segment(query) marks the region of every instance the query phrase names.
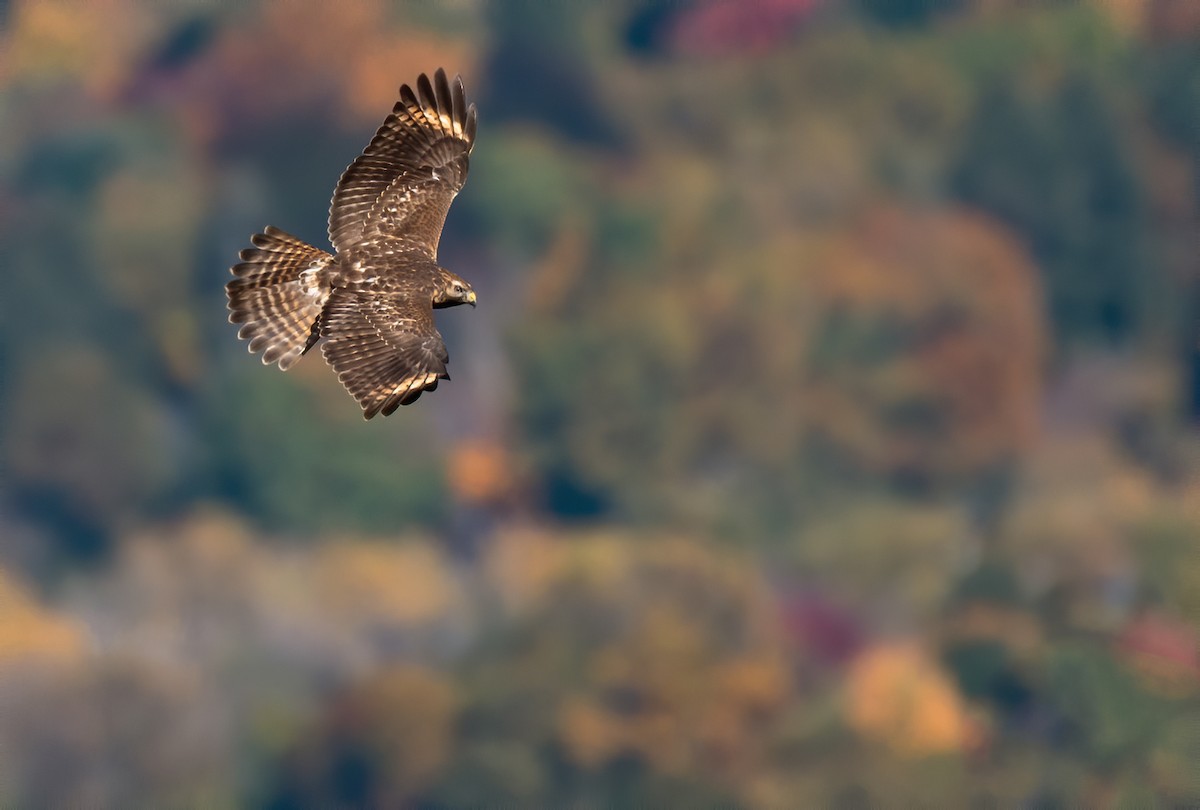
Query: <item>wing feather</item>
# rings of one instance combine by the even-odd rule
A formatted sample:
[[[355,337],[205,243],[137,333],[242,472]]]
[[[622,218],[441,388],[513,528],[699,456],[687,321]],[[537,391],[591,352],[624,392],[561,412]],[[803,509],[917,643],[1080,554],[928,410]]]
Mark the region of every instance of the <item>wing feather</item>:
[[[343,289],[333,292],[323,322],[323,354],[337,374],[340,381],[363,408],[365,419],[372,419],[376,414],[391,415],[399,406],[413,403],[423,391],[436,389],[439,379],[450,379],[445,366],[449,358],[444,342],[434,326],[431,304],[397,293],[372,293]]]
[[[431,78],[423,73],[417,80],[415,90],[405,83],[400,89],[400,100],[361,155],[345,170],[335,190],[330,209],[329,234],[335,249],[342,252],[369,237],[382,236],[398,239],[435,259],[440,235],[450,204],[465,182],[474,141],[476,112],[474,105],[467,106],[461,76],[450,82],[441,68]]]

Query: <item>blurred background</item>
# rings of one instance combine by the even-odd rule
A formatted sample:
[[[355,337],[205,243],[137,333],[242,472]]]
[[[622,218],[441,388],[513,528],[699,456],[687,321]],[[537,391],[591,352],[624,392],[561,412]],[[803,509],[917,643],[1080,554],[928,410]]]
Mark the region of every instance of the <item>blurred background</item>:
[[[419,2],[8,0],[0,8],[0,805],[19,807],[595,807],[1178,806],[1200,802],[1200,10],[1195,0],[672,0]],[[223,283],[250,235],[271,223],[322,247],[332,186],[391,108],[399,85],[440,66],[463,74],[481,120],[470,180],[451,211],[439,258],[480,290],[480,308],[440,313],[455,380],[388,419],[368,422],[315,353],[285,375],[250,356],[226,319]]]

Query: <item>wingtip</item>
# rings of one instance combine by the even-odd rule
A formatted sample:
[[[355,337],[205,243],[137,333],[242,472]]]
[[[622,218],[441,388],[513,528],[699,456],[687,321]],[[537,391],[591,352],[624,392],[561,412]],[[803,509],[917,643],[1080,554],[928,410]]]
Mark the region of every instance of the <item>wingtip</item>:
[[[408,107],[419,106],[420,103],[412,86],[407,83],[401,85],[399,92],[402,107]]]
[[[431,82],[427,74],[421,73],[417,80],[417,90],[422,109],[436,109],[436,96]]]

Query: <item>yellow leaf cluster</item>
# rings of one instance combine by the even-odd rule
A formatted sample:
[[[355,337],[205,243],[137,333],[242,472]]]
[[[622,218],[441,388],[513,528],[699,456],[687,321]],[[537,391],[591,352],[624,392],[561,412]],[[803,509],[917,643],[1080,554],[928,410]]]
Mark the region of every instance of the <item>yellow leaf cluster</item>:
[[[571,697],[559,709],[559,736],[571,756],[580,766],[596,768],[620,756],[634,756],[662,773],[708,773],[717,777],[743,773],[762,763],[764,722],[791,698],[791,682],[783,661],[766,655],[713,662],[698,650],[686,655],[689,639],[674,638],[675,648],[657,657],[643,645],[606,649],[593,656],[594,687],[585,694]],[[647,633],[660,638],[658,630]]]
[[[564,639],[558,624],[549,623],[547,644],[557,651],[576,650],[581,659],[580,681],[557,703],[556,734],[572,760],[584,768],[598,768],[620,757],[631,757],[664,774],[706,773],[733,786],[741,776],[765,768],[768,732],[775,715],[794,698],[792,679],[756,572],[733,555],[717,553],[693,541],[673,537],[634,538],[611,533],[582,533],[566,538],[527,529],[501,533],[491,547],[486,567],[506,606],[523,614],[578,615],[583,621],[572,623]]]
[[[351,543],[340,543],[321,548],[314,563],[319,575],[313,584],[321,602],[327,609],[345,617],[371,618],[402,623],[420,623],[434,620],[450,611],[461,598],[461,593],[441,558],[431,546],[360,541]]]

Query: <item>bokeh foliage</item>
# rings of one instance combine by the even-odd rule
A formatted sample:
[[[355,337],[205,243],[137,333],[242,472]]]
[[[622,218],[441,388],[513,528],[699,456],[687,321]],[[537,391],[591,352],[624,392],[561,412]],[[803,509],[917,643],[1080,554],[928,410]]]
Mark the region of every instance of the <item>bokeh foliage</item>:
[[[1200,272],[1194,238],[1200,223],[1200,7],[1188,0],[952,0],[763,0],[539,5],[523,1],[331,5],[305,0],[155,6],[132,1],[16,0],[0,7],[0,524],[0,804],[119,806],[1144,806],[1200,803]],[[367,424],[316,355],[284,375],[247,357],[224,318],[221,284],[248,235],[269,223],[321,244],[329,189],[393,102],[397,84],[440,65],[464,74],[482,121],[470,179],[449,217],[441,258],[481,291],[479,310],[441,314],[455,380],[389,420]]]

